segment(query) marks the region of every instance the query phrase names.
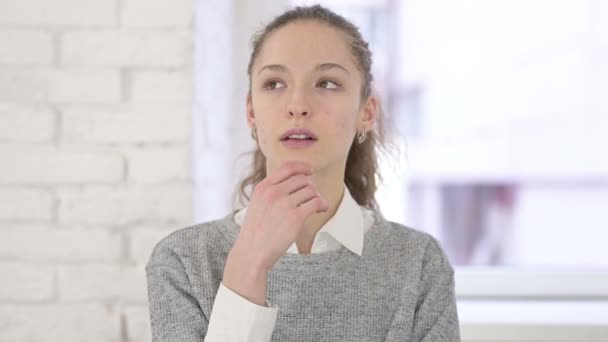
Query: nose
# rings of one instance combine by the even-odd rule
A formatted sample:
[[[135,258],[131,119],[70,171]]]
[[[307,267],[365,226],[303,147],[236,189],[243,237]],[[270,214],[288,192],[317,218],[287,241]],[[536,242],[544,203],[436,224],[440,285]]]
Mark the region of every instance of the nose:
[[[304,116],[304,117],[309,115],[310,111],[309,105],[306,96],[303,91],[294,90],[291,95],[287,109],[291,117],[298,116]]]
[[[296,110],[290,109],[289,112],[291,116],[306,116],[308,113],[308,111],[300,110]]]

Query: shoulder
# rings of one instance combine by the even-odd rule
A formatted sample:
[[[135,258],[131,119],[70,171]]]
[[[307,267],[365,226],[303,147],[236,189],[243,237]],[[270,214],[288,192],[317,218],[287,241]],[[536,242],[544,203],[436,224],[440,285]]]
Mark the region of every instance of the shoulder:
[[[147,263],[146,268],[153,264],[179,267],[183,267],[183,259],[190,259],[194,256],[204,253],[212,252],[221,252],[230,248],[229,236],[226,232],[228,231],[228,222],[230,215],[221,218],[181,228],[169,234],[160,240],[154,247]]]
[[[387,247],[397,251],[409,260],[417,260],[420,265],[424,268],[429,267],[440,267],[448,270],[452,269],[446,254],[439,241],[435,237],[428,233],[405,225],[400,223],[390,221],[386,221],[386,229],[388,230],[386,242]]]
[[[388,241],[393,241],[397,244],[410,248],[421,249],[425,249],[430,244],[438,243],[436,239],[431,234],[408,226],[400,223],[386,220],[386,226],[388,238]]]

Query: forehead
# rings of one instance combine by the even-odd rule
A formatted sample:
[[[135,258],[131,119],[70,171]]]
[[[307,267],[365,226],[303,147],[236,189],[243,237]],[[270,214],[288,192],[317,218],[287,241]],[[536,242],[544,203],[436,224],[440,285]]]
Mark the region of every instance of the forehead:
[[[301,20],[289,24],[274,31],[266,38],[256,59],[253,69],[255,71],[267,64],[284,64],[290,69],[297,69],[308,70],[321,63],[338,63],[351,72],[356,71],[356,65],[350,49],[347,35],[340,30],[323,23],[311,20]]]

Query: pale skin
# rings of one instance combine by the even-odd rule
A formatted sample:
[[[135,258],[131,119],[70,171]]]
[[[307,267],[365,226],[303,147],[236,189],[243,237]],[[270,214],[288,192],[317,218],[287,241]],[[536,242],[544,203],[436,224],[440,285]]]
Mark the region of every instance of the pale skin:
[[[256,127],[259,147],[266,158],[266,178],[256,185],[238,236],[226,260],[223,277],[224,285],[253,303],[265,306],[267,272],[295,241],[300,254],[309,254],[317,233],[335,213],[343,196],[345,170],[348,153],[357,132],[372,130],[378,114],[378,101],[373,95],[362,100],[361,93],[363,78],[343,32],[326,24],[308,20],[292,22],[272,33],[265,41],[252,69],[250,92],[246,100],[246,118],[250,128]],[[290,128],[307,128],[319,138],[312,146],[304,149],[286,148],[279,138]]]

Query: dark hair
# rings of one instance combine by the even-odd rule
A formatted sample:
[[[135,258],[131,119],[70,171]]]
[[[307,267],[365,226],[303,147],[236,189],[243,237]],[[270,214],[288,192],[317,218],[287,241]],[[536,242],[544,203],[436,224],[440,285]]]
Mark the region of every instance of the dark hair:
[[[357,66],[363,77],[363,83],[361,91],[361,100],[362,104],[371,94],[373,77],[371,72],[372,62],[372,54],[367,43],[363,38],[358,28],[345,18],[320,5],[296,7],[276,17],[252,38],[252,51],[247,70],[249,78],[249,84],[251,84],[252,67],[268,36],[275,31],[293,22],[311,20],[326,24],[343,32],[351,48],[352,54],[355,58]],[[376,128],[369,131],[366,140],[360,144],[353,141],[347,158],[344,181],[356,202],[360,205],[370,208],[377,208],[375,193],[377,189],[377,177],[381,180],[381,176],[378,171],[378,149],[385,146],[385,138],[382,112],[381,109],[376,122]],[[253,163],[251,172],[241,181],[239,186],[241,203],[243,198],[250,199],[246,191],[247,186],[253,187],[266,177],[266,159],[258,145],[253,154]]]

